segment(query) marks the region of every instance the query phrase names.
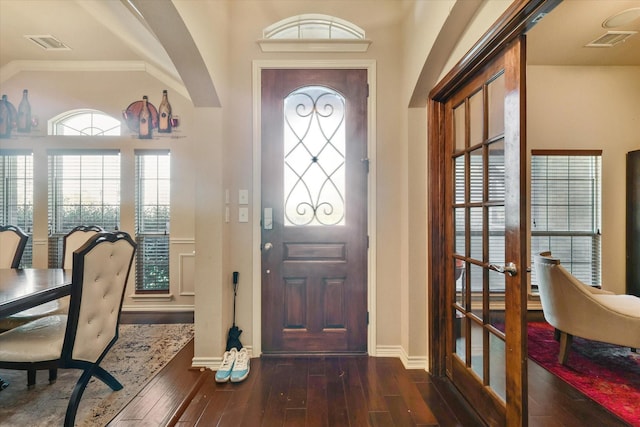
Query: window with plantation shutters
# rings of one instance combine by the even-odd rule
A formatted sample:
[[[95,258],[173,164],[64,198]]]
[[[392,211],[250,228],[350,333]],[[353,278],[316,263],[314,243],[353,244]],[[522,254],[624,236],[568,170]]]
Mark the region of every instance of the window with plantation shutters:
[[[560,259],[563,266],[580,280],[589,285],[601,285],[601,151],[560,152],[533,150],[531,163],[531,256],[544,251],[551,251],[554,257]],[[537,283],[535,268],[532,272],[532,284],[535,288]]]
[[[0,177],[2,181],[0,185],[0,224],[7,225],[14,225],[20,227],[29,237],[21,259],[20,268],[32,267],[32,256],[33,240],[32,236],[33,218],[33,157],[31,151],[17,150],[0,150]]]
[[[169,293],[169,253],[170,189],[170,153],[166,150],[161,151],[153,150],[135,150],[136,200],[135,216],[137,248],[136,267],[136,293]]]
[[[62,266],[63,244],[63,237],[76,226],[83,225],[87,226],[94,225],[102,226],[105,230],[115,230],[119,228],[120,222],[120,154],[118,150],[65,150],[49,152],[48,160],[49,164],[49,267],[58,267]]]

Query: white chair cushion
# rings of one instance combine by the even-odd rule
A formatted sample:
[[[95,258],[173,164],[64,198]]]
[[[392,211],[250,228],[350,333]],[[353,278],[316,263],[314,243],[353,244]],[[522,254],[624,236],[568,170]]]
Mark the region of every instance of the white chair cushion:
[[[41,318],[0,334],[0,360],[11,362],[35,362],[59,359],[61,355],[67,321],[67,315],[55,315]]]

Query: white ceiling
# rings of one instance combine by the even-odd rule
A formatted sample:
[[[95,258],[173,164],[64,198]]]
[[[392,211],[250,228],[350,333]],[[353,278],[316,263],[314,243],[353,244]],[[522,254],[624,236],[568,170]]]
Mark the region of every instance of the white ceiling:
[[[606,19],[622,11],[633,8],[640,8],[640,0],[565,0],[539,22],[527,35],[527,63],[534,65],[640,65],[640,17],[627,25],[615,28],[605,29],[602,25]],[[625,41],[610,48],[598,47],[583,47],[608,31],[635,31],[639,32]]]
[[[144,61],[174,79],[180,80],[179,64],[174,64],[158,39],[136,15],[125,0],[0,0],[0,70],[13,61]],[[605,33],[602,23],[607,17],[623,10],[640,6],[640,0],[565,0],[528,33],[528,63],[534,64],[589,65],[640,65],[640,33],[612,48],[585,48],[584,45]],[[26,39],[24,35],[53,35],[70,47],[70,51],[46,51]],[[630,24],[614,30],[629,30],[640,31],[640,18]],[[163,1],[155,4],[171,3]]]

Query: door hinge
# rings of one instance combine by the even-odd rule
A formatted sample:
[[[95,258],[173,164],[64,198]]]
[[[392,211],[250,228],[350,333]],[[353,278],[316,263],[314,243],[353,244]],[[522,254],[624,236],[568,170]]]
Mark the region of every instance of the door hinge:
[[[367,157],[363,158],[362,157],[361,161],[364,165],[365,167],[366,173],[370,173],[369,172],[370,159]]]
[[[367,312],[366,315],[366,324],[369,325],[369,312]]]
[[[370,86],[367,82],[366,89],[366,97],[369,98],[370,92]]]
[[[368,235],[366,237],[366,248],[369,249],[369,245],[370,239]]]

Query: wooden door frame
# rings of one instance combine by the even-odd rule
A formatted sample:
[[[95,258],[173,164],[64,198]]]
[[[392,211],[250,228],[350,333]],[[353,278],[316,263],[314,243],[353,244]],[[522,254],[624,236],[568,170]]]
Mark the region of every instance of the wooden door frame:
[[[453,277],[452,264],[446,257],[451,244],[447,239],[448,221],[448,206],[441,200],[446,200],[445,184],[449,177],[447,173],[450,156],[446,149],[445,138],[445,101],[502,52],[511,43],[525,34],[535,23],[540,14],[550,12],[562,0],[516,0],[456,65],[429,93],[428,110],[428,145],[427,149],[429,172],[429,225],[430,237],[428,291],[431,296],[429,303],[429,333],[430,339],[429,352],[429,370],[434,376],[446,377],[446,348],[447,306],[446,286],[437,286],[446,283],[447,277]],[[523,405],[511,405],[507,401],[506,414],[507,425],[527,425],[527,396],[518,396]],[[526,311],[526,286],[516,300],[509,301],[520,305]],[[520,339],[520,353],[526,355],[526,339]],[[523,124],[526,118],[526,111],[523,107],[519,129],[524,132]],[[521,384],[527,381],[526,370],[518,380]],[[524,106],[524,98],[520,104]],[[521,236],[526,239],[526,233]],[[507,361],[507,365],[514,362]]]
[[[262,327],[261,248],[261,208],[262,204],[261,187],[261,139],[261,70],[266,69],[366,69],[369,88],[369,96],[367,106],[367,147],[369,162],[367,205],[369,246],[367,257],[367,309],[369,313],[369,323],[367,329],[367,351],[370,356],[376,356],[376,271],[375,267],[376,251],[376,140],[376,60],[256,60],[252,62],[253,138],[253,166],[252,255],[253,262],[252,273],[253,293],[252,308],[253,312],[252,333],[252,356],[259,356],[262,352]]]

